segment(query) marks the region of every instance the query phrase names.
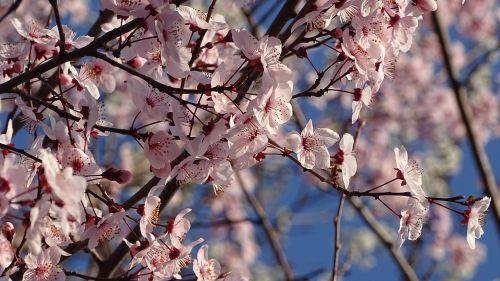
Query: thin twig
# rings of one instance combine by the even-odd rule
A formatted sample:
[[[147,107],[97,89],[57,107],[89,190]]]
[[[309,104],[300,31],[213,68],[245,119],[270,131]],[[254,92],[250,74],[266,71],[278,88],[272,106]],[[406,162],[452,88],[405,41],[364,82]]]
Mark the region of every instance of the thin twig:
[[[391,255],[406,279],[410,281],[418,281],[419,279],[416,274],[414,270],[403,255],[401,253],[395,246],[394,240],[392,236],[386,232],[384,228],[380,225],[375,217],[371,213],[371,211],[366,208],[361,200],[358,198],[350,197],[349,201],[354,208],[358,211],[362,218],[369,227],[377,236],[381,241],[386,248],[390,251]]]
[[[59,35],[59,48],[60,46],[59,54],[60,56],[64,56],[66,51],[65,48],[65,36],[59,11],[57,4],[57,0],[49,0],[50,4],[51,5],[53,10]]]
[[[341,246],[340,242],[341,228],[341,220],[344,206],[345,198],[347,197],[343,193],[340,197],[339,204],[337,212],[337,214],[334,220],[335,232],[335,243],[334,250],[333,267],[332,276],[331,280],[334,281],[338,280],[338,269],[340,253]]]
[[[489,160],[484,148],[480,142],[474,123],[474,117],[471,109],[467,103],[467,98],[457,79],[457,74],[455,68],[454,70],[452,59],[450,55],[448,41],[446,37],[446,34],[440,22],[439,16],[436,12],[432,12],[432,16],[434,28],[439,40],[443,57],[443,59],[450,83],[450,85],[455,95],[455,97],[466,131],[468,140],[472,150],[474,159],[482,180],[486,194],[491,198],[491,203],[493,211],[493,215],[495,219],[498,231],[500,231],[500,197],[494,174],[493,174]]]
[[[235,172],[236,178],[247,200],[250,204],[259,218],[262,223],[263,228],[266,235],[270,242],[271,247],[278,262],[285,275],[285,280],[290,281],[294,279],[294,275],[292,270],[287,260],[283,250],[280,244],[279,239],[276,232],[271,224],[263,207],[254,195],[248,191],[243,181],[239,172]]]

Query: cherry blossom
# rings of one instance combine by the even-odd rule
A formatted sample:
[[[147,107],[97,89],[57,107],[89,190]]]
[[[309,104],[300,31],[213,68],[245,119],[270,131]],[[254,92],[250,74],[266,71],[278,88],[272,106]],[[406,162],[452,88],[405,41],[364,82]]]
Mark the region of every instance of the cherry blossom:
[[[66,51],[71,50],[73,48],[81,48],[89,44],[93,39],[93,37],[88,36],[84,35],[79,37],[75,39],[76,35],[77,34],[68,27],[69,26],[63,25],[62,27],[65,36],[65,40],[64,44],[65,48]],[[47,35],[52,38],[51,42],[57,46],[60,39],[60,38],[59,32],[57,26],[55,26],[47,32]]]
[[[33,19],[23,22],[16,18],[11,19],[12,24],[18,33],[25,38],[33,42],[45,44],[48,40],[47,34],[48,30],[44,29],[42,24]]]
[[[122,221],[127,214],[126,212],[119,212],[115,213],[111,213],[100,219],[98,223],[89,227],[82,236],[89,239],[88,246],[91,250],[96,247],[105,241],[109,241],[114,239],[121,240],[125,235],[124,230],[122,225],[123,223]]]
[[[335,165],[340,165],[342,172],[342,177],[345,189],[349,187],[350,182],[350,178],[356,173],[357,169],[357,163],[353,151],[354,140],[351,134],[345,133],[339,143],[340,150],[333,156],[333,160]]]
[[[285,65],[279,61],[282,50],[281,42],[278,38],[266,36],[259,40],[253,37],[248,31],[239,29],[231,31],[232,37],[237,47],[240,48],[243,54],[252,66],[261,67],[263,72],[275,81],[281,83],[291,80],[291,70]]]
[[[262,127],[267,129],[271,134],[276,134],[279,126],[287,122],[291,118],[293,113],[291,104],[290,104],[292,85],[283,83],[271,87],[263,94],[254,100],[256,103],[253,109],[256,117]]]
[[[330,155],[327,148],[338,142],[339,138],[338,134],[332,130],[327,128],[319,128],[314,130],[311,119],[309,121],[304,129],[300,134],[294,131],[288,135],[287,139],[292,151],[296,153],[299,161],[304,168],[311,169],[315,168],[322,169],[330,168]]]
[[[144,149],[144,153],[150,162],[152,167],[156,169],[161,169],[165,167],[170,167],[170,161],[175,159],[181,152],[179,147],[173,138],[169,133],[165,131],[161,131],[156,133],[149,137],[145,143]]]
[[[292,32],[298,27],[305,23],[307,23],[306,31],[311,31],[317,29],[323,29],[329,26],[331,21],[333,17],[337,12],[336,6],[332,3],[334,1],[329,1],[318,7],[317,7],[312,11],[306,14],[306,15],[295,22],[292,27]]]
[[[78,176],[73,176],[73,167],[67,167],[61,170],[58,162],[55,156],[53,156],[48,150],[42,150],[40,157],[41,157],[45,177],[51,192],[54,194],[55,198],[68,205],[79,204],[80,200],[82,200],[87,184],[85,178]]]
[[[143,213],[140,222],[140,228],[141,234],[145,237],[152,232],[159,218],[159,209],[161,201],[159,197],[155,195],[163,186],[156,186],[151,189],[146,198],[144,205]]]
[[[421,203],[417,198],[410,197],[408,200],[407,207],[401,211],[401,215],[399,232],[398,243],[400,248],[406,239],[411,240],[416,240],[421,234],[423,225],[427,217],[428,212],[429,208],[427,202]]]
[[[60,254],[58,250],[51,247],[46,250],[42,251],[39,255],[36,256],[30,253],[26,256],[24,260],[28,269],[25,272],[23,276],[23,281],[41,281],[52,280],[57,281],[62,280],[66,280],[66,276],[62,269],[58,265],[60,258]]]
[[[485,246],[475,240],[483,236],[486,211],[493,198],[474,199],[470,194],[456,194],[462,187],[450,185],[450,180],[459,169],[461,144],[477,135],[479,151],[500,134],[494,65],[497,9],[493,0],[476,1],[462,8],[459,1],[446,4],[446,13],[428,14],[438,8],[436,0],[342,0],[286,1],[280,13],[265,1],[102,0],[96,8],[87,0],[47,1],[0,1],[0,117],[0,268],[3,280],[63,280],[74,275],[83,279],[180,280],[184,279],[240,281],[276,277],[277,269],[261,263],[261,254],[270,244],[287,279],[295,279],[296,256],[279,250],[281,241],[273,238],[273,231],[295,243],[296,235],[285,236],[302,219],[283,205],[274,216],[261,213],[273,210],[269,204],[296,203],[305,204],[323,196],[318,191],[362,198],[353,207],[370,225],[371,231],[349,237],[343,248],[335,241],[335,256],[351,268],[333,268],[333,280],[356,269],[356,262],[370,260],[377,235],[385,239],[384,246],[394,244],[379,232],[386,215],[396,215],[400,220],[397,244],[418,239],[423,231],[430,241],[415,244],[416,251],[435,260],[437,276],[470,278],[485,256]],[[89,267],[83,274],[60,260],[73,254],[86,259],[90,255],[103,261],[97,273]],[[455,105],[456,83],[468,93],[469,119]],[[422,171],[415,161],[410,162],[405,147],[393,148],[396,141],[412,147],[426,171],[425,183],[429,196],[423,190]],[[452,231],[454,214],[463,214],[463,224],[467,223],[467,243]],[[339,233],[357,225],[348,219],[341,220],[342,203],[335,221]],[[201,246],[196,257],[191,251],[205,240],[192,233],[204,233],[216,259],[208,258],[208,245]],[[191,216],[199,218],[199,225],[210,224],[201,231],[191,231]],[[408,279],[426,269],[420,265],[403,271]],[[317,186],[290,190],[288,184],[298,182]],[[258,232],[265,231],[272,243],[260,243]],[[161,210],[180,210],[175,217],[166,218]],[[368,188],[361,192],[349,185],[356,174],[356,185]],[[453,44],[446,43],[444,32],[452,32]],[[406,257],[395,259],[397,265],[404,266]],[[315,222],[307,220],[308,228],[316,230]],[[362,107],[370,107],[359,122]],[[369,206],[368,198],[376,198],[376,205]],[[296,195],[297,203],[287,200]],[[273,15],[262,20],[260,14]],[[392,154],[396,157],[395,175]],[[127,265],[129,270],[116,272]],[[366,219],[372,212],[375,219]]]
[[[264,129],[260,125],[258,121],[255,116],[249,115],[245,115],[247,116],[242,116],[231,130],[228,139],[230,143],[230,153],[234,158],[238,158],[245,155],[254,155],[263,150],[268,142],[268,138]]]
[[[469,209],[464,212],[464,223],[467,223],[467,241],[471,249],[475,249],[475,239],[479,239],[484,233],[483,227],[485,220],[486,212],[489,206],[491,201],[491,197],[483,197],[483,198],[475,202]]]
[[[372,91],[370,86],[368,86],[363,89],[358,88],[354,89],[354,96],[352,104],[352,123],[354,123],[358,120],[361,109],[363,104],[366,106],[370,106],[372,99]]]
[[[4,234],[0,234],[0,270],[3,270],[2,271],[10,265],[14,257],[15,251],[14,247],[13,249],[12,241],[9,240]]]
[[[422,202],[426,202],[426,195],[422,187],[422,172],[415,160],[408,164],[408,155],[406,150],[403,146],[394,148],[396,163],[397,178],[402,180],[401,186],[407,186],[412,194],[412,195]]]
[[[198,251],[197,258],[193,263],[193,270],[196,276],[198,281],[202,281],[217,280],[221,273],[221,267],[218,261],[214,259],[208,259],[208,245],[203,245]]]

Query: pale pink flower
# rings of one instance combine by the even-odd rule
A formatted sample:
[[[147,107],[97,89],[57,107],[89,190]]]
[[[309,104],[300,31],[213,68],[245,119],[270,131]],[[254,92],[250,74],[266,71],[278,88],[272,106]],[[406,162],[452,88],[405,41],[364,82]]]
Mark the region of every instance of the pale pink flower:
[[[94,175],[99,172],[99,168],[90,154],[90,156],[82,150],[78,148],[68,148],[63,150],[62,157],[62,163],[63,167],[69,167],[73,168],[73,172],[77,175],[83,175],[81,176],[90,175]]]
[[[6,238],[4,234],[0,233],[0,270],[3,270],[2,271],[10,265],[14,257],[15,251],[14,247],[13,249],[12,241],[10,241]]]
[[[141,112],[141,116],[144,115],[151,118],[166,118],[166,114],[171,111],[171,105],[170,98],[167,94],[162,92],[148,84],[141,79],[130,79],[127,83],[128,90],[132,93],[132,97],[134,104]]]
[[[227,28],[227,25],[224,20],[220,15],[214,15],[206,22],[207,14],[198,10],[188,6],[181,5],[176,8],[176,10],[184,19],[187,23],[192,25],[200,29],[204,29],[217,31],[223,29]]]
[[[264,149],[268,142],[268,138],[264,129],[260,125],[256,118],[250,114],[245,115],[247,116],[242,116],[235,126],[231,130],[229,134],[228,139],[230,143],[230,153],[229,155],[233,158],[238,158],[246,154],[252,155],[256,154]]]
[[[221,273],[221,267],[218,261],[214,259],[208,259],[208,245],[203,245],[198,251],[197,255],[197,259],[194,260],[193,265],[193,270],[197,278],[197,281],[206,281],[217,280]]]
[[[408,164],[408,155],[406,149],[402,146],[399,148],[394,148],[396,163],[397,178],[402,180],[401,186],[407,185],[412,195],[422,202],[427,201],[425,192],[422,188],[422,171],[419,167],[415,160]]]
[[[145,201],[144,206],[144,210],[140,220],[140,228],[141,234],[145,237],[154,230],[155,225],[158,221],[159,215],[159,209],[161,200],[156,194],[160,189],[165,187],[163,185],[159,185],[152,188],[148,194]]]
[[[354,97],[352,103],[352,122],[353,124],[358,120],[361,109],[363,104],[368,107],[371,103],[372,99],[372,90],[370,86],[366,86],[364,89],[356,88],[354,90]]]
[[[296,21],[293,25],[291,29],[292,32],[298,27],[305,23],[307,24],[306,31],[309,32],[313,30],[319,29],[323,29],[329,26],[333,17],[338,11],[331,1],[329,1],[316,8],[312,11],[308,13],[303,17]]]
[[[42,150],[40,156],[44,170],[44,174],[51,191],[56,197],[58,199],[65,204],[70,205],[79,204],[83,198],[87,185],[85,178],[73,175],[73,168],[67,167],[62,170],[59,168],[59,164],[55,156],[53,156],[48,150]]]
[[[69,234],[67,230],[65,231],[62,224],[58,222],[53,220],[46,215],[43,219],[43,223],[41,229],[41,234],[43,237],[45,242],[48,246],[56,248],[62,255],[68,256],[72,255],[59,248],[65,246],[71,243],[72,241]]]
[[[25,190],[27,185],[26,180],[28,175],[25,167],[22,166],[17,163],[15,154],[9,154],[4,157],[0,153],[0,197],[4,197],[8,199]],[[0,217],[2,216],[5,210],[0,209]]]
[[[60,252],[55,248],[51,247],[41,252],[36,256],[30,253],[24,258],[25,263],[28,269],[25,272],[23,276],[23,281],[61,281],[66,280],[66,276],[64,272],[58,265],[60,258]]]
[[[265,88],[263,93],[258,96],[254,101],[254,105],[253,110],[255,115],[261,126],[273,134],[277,133],[279,126],[287,122],[293,115],[292,107],[290,102],[292,94],[292,82],[288,83],[282,83]]]
[[[354,140],[351,134],[345,133],[339,143],[340,150],[335,154],[334,159],[334,164],[339,165],[342,171],[342,177],[344,184],[344,188],[348,189],[351,177],[356,173],[357,169],[357,164],[355,156],[354,158],[353,148]]]
[[[64,25],[62,26],[65,37],[65,41],[64,46],[66,51],[72,50],[73,46],[75,48],[81,48],[89,44],[93,39],[93,37],[87,36],[81,36],[75,39],[76,33],[67,26]],[[58,27],[56,25],[51,29],[47,33],[50,38],[52,43],[58,47],[60,38]]]
[[[189,208],[186,208],[179,212],[175,218],[176,219],[169,219],[167,222],[166,232],[167,232],[172,240],[176,239],[182,241],[183,241],[185,237],[191,226],[191,224],[189,220],[184,217],[193,210]]]
[[[408,6],[408,10],[406,11],[410,14],[413,13],[414,15],[419,16],[423,13],[429,12],[437,10],[437,1],[435,0],[413,0],[411,4]]]
[[[343,41],[341,46],[344,53],[355,62],[356,69],[362,74],[366,74],[370,72],[374,72],[376,63],[383,61],[385,53],[385,49],[381,42],[374,41],[370,40],[357,40],[349,35],[349,29],[345,29],[343,33]]]
[[[102,60],[98,59],[92,59],[91,61],[82,65],[78,74],[76,73],[76,69],[74,67],[70,67],[70,71],[73,75],[75,79],[77,87],[77,90],[83,90],[84,87],[96,100],[100,97],[98,87],[102,88],[105,92],[110,93],[114,91],[116,86],[116,81],[113,72],[116,70],[113,66]]]
[[[314,130],[311,119],[300,134],[295,131],[289,134],[287,139],[292,151],[296,152],[299,161],[304,168],[309,169],[317,168],[322,169],[330,168],[330,156],[328,150],[329,147],[336,143],[339,139],[339,135],[331,129],[325,128],[319,128]]]
[[[170,161],[174,160],[176,158],[180,155],[181,151],[179,147],[171,135],[165,131],[160,131],[155,133],[151,136],[145,142],[144,149],[144,153],[153,168],[160,169],[170,165]]]
[[[100,244],[105,241],[110,241],[114,239],[121,240],[125,235],[125,230],[122,226],[122,221],[128,213],[125,212],[119,212],[115,213],[111,213],[100,219],[97,225],[92,225],[85,231],[83,235],[84,239],[89,238],[88,247],[90,250],[96,247]]]
[[[233,29],[231,32],[234,43],[241,50],[248,61],[256,67],[262,67],[262,70],[266,76],[268,76],[273,80],[279,83],[283,83],[291,80],[292,72],[286,65],[280,62],[280,58],[282,50],[281,42],[278,38],[266,36],[259,40],[259,41],[247,31],[242,29]]]
[[[204,182],[206,180],[211,182],[214,188],[214,192],[221,190],[226,186],[230,185],[234,178],[234,173],[231,164],[228,160],[229,154],[229,145],[227,141],[219,141],[215,139],[216,136],[209,133],[208,136],[202,135],[191,141],[185,146],[191,156],[187,158],[199,159],[197,165],[205,170],[203,170],[202,174],[208,177],[203,179]],[[210,141],[217,141],[216,143],[210,144]],[[219,134],[216,138],[220,138]],[[215,126],[212,130],[216,129]]]
[[[403,52],[407,52],[410,48],[412,44],[413,40],[413,35],[418,25],[418,19],[414,16],[403,16],[397,13],[393,13],[389,8],[387,11],[390,17],[390,28],[392,28],[392,38],[391,42],[394,47],[398,50]]]
[[[42,24],[33,19],[27,20],[23,22],[16,18],[12,18],[11,21],[12,24],[18,33],[23,37],[30,41],[38,43],[43,44],[48,42],[48,38],[47,36],[48,30],[44,28]]]
[[[406,239],[411,240],[415,240],[421,235],[422,227],[426,219],[429,210],[427,202],[421,203],[417,198],[410,197],[408,200],[407,206],[401,213],[399,233],[398,242],[400,248]]]
[[[467,222],[467,241],[471,249],[475,249],[475,239],[479,239],[484,233],[483,226],[485,222],[486,218],[486,212],[491,202],[491,198],[486,196],[481,199],[482,200],[475,201],[473,205],[469,209],[464,212],[464,223]]]
[[[169,176],[166,180],[167,182],[172,179],[175,178],[176,181],[183,184],[190,183],[202,184],[208,179],[209,175],[213,168],[208,158],[201,156],[189,156],[180,163],[173,168]]]

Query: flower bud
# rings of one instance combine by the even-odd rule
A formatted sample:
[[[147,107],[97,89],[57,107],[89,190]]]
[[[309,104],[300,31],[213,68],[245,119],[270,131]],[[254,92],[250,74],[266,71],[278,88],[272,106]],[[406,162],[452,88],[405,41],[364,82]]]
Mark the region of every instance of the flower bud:
[[[15,229],[13,224],[9,222],[7,222],[2,225],[2,233],[5,238],[9,241],[12,241],[14,237]]]

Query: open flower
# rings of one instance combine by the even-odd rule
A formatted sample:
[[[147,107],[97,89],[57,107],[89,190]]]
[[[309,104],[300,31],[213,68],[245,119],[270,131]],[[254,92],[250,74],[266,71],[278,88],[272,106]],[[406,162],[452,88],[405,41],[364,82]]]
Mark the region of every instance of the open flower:
[[[140,230],[142,235],[145,236],[153,231],[154,227],[158,220],[159,216],[160,207],[161,199],[156,195],[161,188],[163,188],[163,185],[159,185],[152,188],[148,194],[144,206],[144,212],[140,220]]]
[[[288,121],[291,117],[293,115],[292,106],[290,102],[292,89],[293,88],[292,83],[281,83],[274,86],[266,87],[265,91],[254,100],[255,104],[253,110],[257,119],[261,126],[273,134],[277,134],[279,126],[280,126]]]
[[[60,251],[52,247],[48,249],[40,252],[40,254],[36,256],[30,253],[26,257],[24,260],[28,269],[26,271],[23,276],[23,281],[44,281],[48,280],[55,281],[59,281],[66,280],[65,274],[61,268],[56,265],[59,263],[60,257]]]
[[[363,89],[358,88],[354,89],[354,97],[352,103],[352,122],[353,124],[358,120],[361,109],[363,104],[368,107],[371,103],[372,99],[372,90],[370,86],[368,86]]]
[[[475,239],[479,239],[483,235],[484,231],[483,230],[483,226],[485,222],[486,211],[488,208],[491,201],[491,197],[485,197],[480,200],[476,201],[469,209],[464,212],[464,218],[463,223],[467,223],[467,241],[471,249],[475,249]]]
[[[408,201],[408,205],[401,213],[399,233],[398,242],[400,248],[406,239],[411,240],[416,240],[421,234],[423,224],[427,216],[428,210],[428,202],[422,203],[416,198],[410,197]]]
[[[296,152],[299,161],[303,167],[307,169],[318,168],[330,168],[330,156],[327,148],[331,146],[339,140],[339,135],[331,129],[325,128],[319,128],[314,130],[311,119],[309,121],[304,129],[300,134],[294,131],[288,135],[287,139],[292,151]]]
[[[125,235],[124,229],[122,229],[122,221],[128,213],[124,212],[118,212],[116,213],[111,213],[100,219],[100,220],[97,224],[92,226],[86,230],[84,234],[83,233],[84,238],[89,238],[88,248],[92,249],[96,247],[100,244],[105,241],[110,241],[114,239],[121,240]]]
[[[402,180],[401,186],[407,185],[412,195],[418,199],[422,202],[426,202],[426,195],[422,187],[422,172],[415,160],[408,164],[408,155],[406,149],[402,146],[399,148],[394,148],[396,163],[397,178]]]
[[[347,189],[349,185],[351,177],[356,173],[357,169],[357,164],[356,159],[353,154],[353,148],[354,140],[351,134],[345,133],[339,143],[340,150],[333,157],[334,163],[340,166],[342,171],[342,178],[344,183],[344,187]]]
[[[193,210],[189,208],[186,208],[179,212],[175,218],[176,219],[169,219],[167,223],[167,227],[166,231],[169,235],[172,240],[176,240],[183,241],[185,237],[191,226],[191,224],[189,220],[184,217]]]
[[[156,169],[161,169],[168,165],[170,167],[170,161],[175,159],[181,153],[180,149],[175,141],[171,135],[165,131],[159,131],[154,134],[145,142],[144,149],[145,156],[147,157],[150,162],[151,166]]]
[[[242,29],[236,29],[231,32],[234,43],[242,52],[245,57],[250,63],[250,65],[261,66],[264,74],[273,80],[279,83],[290,81],[292,73],[290,69],[279,60],[282,52],[282,46],[281,42],[278,38],[265,36],[262,39],[258,40],[247,31]]]
[[[204,281],[217,280],[220,275],[221,271],[221,267],[218,261],[214,259],[208,259],[208,245],[203,245],[198,251],[197,255],[197,259],[193,263],[193,271],[197,277],[197,281]]]

